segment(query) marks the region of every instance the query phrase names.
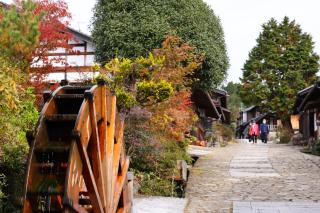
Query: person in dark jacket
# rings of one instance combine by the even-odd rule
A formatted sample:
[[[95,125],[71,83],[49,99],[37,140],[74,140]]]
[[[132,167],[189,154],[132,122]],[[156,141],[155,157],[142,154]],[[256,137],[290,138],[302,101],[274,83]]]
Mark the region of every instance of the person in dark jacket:
[[[263,143],[267,143],[269,131],[269,128],[267,124],[266,125],[266,121],[267,120],[263,119],[263,122],[260,126],[260,136]]]

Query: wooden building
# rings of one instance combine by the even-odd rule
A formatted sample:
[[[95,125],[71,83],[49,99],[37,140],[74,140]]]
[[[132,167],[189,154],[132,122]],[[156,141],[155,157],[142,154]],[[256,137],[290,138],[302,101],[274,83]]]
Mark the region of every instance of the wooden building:
[[[68,26],[67,31],[72,34],[72,39],[69,40],[68,43],[72,48],[68,50],[64,48],[58,48],[55,50],[48,53],[48,58],[63,58],[65,63],[57,63],[53,64],[53,72],[48,75],[46,79],[48,81],[59,81],[63,80],[74,81],[84,80],[87,78],[91,78],[94,76],[94,72],[92,66],[94,63],[95,45],[94,45],[92,37],[69,27]],[[42,62],[40,61],[33,66],[41,66]]]
[[[199,120],[197,134],[197,138],[202,141],[209,137],[213,134],[212,130],[212,126],[213,122],[221,122],[225,124],[230,124],[230,112],[227,108],[227,99],[228,95],[226,91],[217,89],[213,90],[209,92],[202,90],[198,89],[193,91],[191,99],[194,105],[196,113],[198,114]]]
[[[95,73],[93,71],[92,66],[94,62],[95,48],[92,37],[84,33],[74,29],[67,27],[67,32],[72,34],[72,38],[67,42],[72,48],[68,50],[64,48],[57,48],[56,50],[52,51],[47,54],[49,60],[55,58],[60,58],[64,59],[62,63],[57,63],[53,64],[53,72],[49,74],[45,79],[49,82],[59,82],[62,80],[77,81],[82,80],[88,78],[92,78]],[[0,8],[10,9],[11,5],[0,1]],[[43,66],[43,61],[39,61],[31,66],[34,68]]]
[[[294,114],[292,117],[292,126],[301,133],[303,139],[306,143],[313,144],[320,138],[320,81],[315,84],[298,92],[296,101],[294,109]]]

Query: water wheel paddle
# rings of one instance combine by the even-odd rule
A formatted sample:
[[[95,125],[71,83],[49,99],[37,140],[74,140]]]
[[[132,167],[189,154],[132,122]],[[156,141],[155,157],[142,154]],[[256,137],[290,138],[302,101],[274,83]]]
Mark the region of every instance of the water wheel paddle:
[[[123,139],[124,119],[116,110],[116,97],[108,90],[103,81],[95,86],[62,86],[50,94],[45,95],[45,104],[42,110],[34,138],[30,145],[30,151],[28,160],[23,208],[23,213],[36,212],[93,212],[97,213],[130,212],[132,203],[128,187],[127,173],[130,159],[126,156]]]

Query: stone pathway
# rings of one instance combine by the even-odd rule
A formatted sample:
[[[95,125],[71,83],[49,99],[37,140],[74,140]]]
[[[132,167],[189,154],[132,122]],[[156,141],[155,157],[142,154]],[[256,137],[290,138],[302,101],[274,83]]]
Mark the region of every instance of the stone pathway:
[[[260,213],[275,212],[280,213],[289,212],[296,213],[300,212],[307,213],[316,212],[320,213],[320,206],[318,202],[320,201],[320,157],[304,154],[299,151],[297,147],[274,144],[265,144],[259,143],[254,145],[242,141],[241,143],[229,145],[227,147],[215,148],[213,152],[200,158],[191,172],[186,195],[188,202],[185,209],[185,213],[204,212],[231,213],[248,213],[255,212]]]
[[[230,176],[238,178],[244,177],[248,178],[267,177],[278,177],[279,175],[272,167],[268,157],[268,153],[269,149],[267,144],[262,144],[260,145],[254,145],[242,150],[233,157],[230,164]]]
[[[320,203],[308,202],[234,202],[233,207],[233,213],[319,213],[320,211]]]
[[[135,198],[133,202],[133,213],[151,213],[149,212],[156,213],[182,213],[187,201],[186,200],[186,199],[179,198],[165,197],[144,197],[142,198]]]

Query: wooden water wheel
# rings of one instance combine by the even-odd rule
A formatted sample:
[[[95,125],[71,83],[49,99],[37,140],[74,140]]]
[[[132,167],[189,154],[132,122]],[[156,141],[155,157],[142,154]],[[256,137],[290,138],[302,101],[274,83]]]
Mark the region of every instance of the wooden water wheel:
[[[38,125],[31,143],[27,169],[24,200],[23,205],[23,212],[100,212],[130,212],[132,200],[129,194],[127,175],[129,160],[125,153],[123,137],[124,119],[116,111],[116,97],[106,89],[105,83],[101,81],[98,85],[86,87],[82,86],[61,86],[52,93],[45,93],[45,104],[42,110]]]

